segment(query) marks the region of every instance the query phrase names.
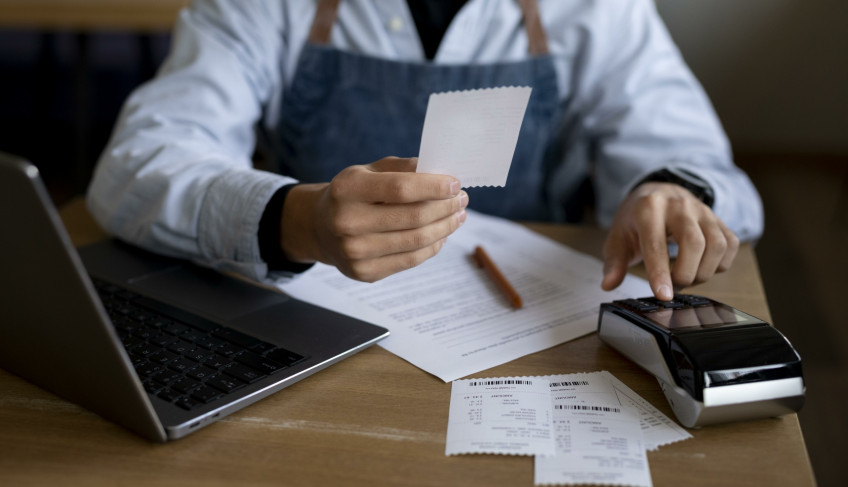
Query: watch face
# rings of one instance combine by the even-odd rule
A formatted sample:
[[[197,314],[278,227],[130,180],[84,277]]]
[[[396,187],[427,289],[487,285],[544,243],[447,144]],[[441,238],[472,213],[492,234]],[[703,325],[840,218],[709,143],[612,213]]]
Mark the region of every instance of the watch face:
[[[720,303],[714,302],[708,305],[671,309],[661,308],[651,312],[647,312],[642,315],[657,325],[670,331],[679,330],[693,330],[761,323],[761,320],[755,318],[731,307]]]

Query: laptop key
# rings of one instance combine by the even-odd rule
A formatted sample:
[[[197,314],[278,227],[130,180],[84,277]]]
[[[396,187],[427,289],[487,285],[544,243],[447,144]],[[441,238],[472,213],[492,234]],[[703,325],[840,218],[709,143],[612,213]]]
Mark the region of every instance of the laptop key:
[[[157,333],[155,331],[149,328],[145,327],[140,327],[135,329],[132,333],[133,336],[140,339],[149,339]]]
[[[255,382],[266,375],[258,371],[237,363],[232,363],[220,369],[226,374],[247,383]]]
[[[219,374],[209,379],[204,383],[207,385],[213,387],[225,393],[230,393],[244,386],[244,383],[236,379],[223,374]]]
[[[126,332],[131,332],[135,330],[138,326],[138,324],[129,319],[118,316],[111,318],[111,320],[116,329]]]
[[[190,410],[195,408],[203,404],[203,403],[192,398],[188,396],[182,396],[173,403],[186,410]]]
[[[165,401],[172,402],[182,397],[183,395],[182,393],[168,389],[164,389],[156,395]]]
[[[283,348],[278,348],[264,354],[264,357],[288,366],[296,364],[305,359],[305,357],[299,354]]]
[[[134,353],[129,353],[129,356],[133,367],[138,367],[148,362],[146,357],[133,354]]]
[[[131,314],[130,318],[139,323],[143,323],[152,319],[153,315],[143,311],[137,309]]]
[[[215,354],[206,350],[199,348],[188,352],[183,355],[190,359],[201,363],[205,362],[213,358]]]
[[[149,377],[161,370],[161,367],[155,364],[148,362],[146,362],[135,367],[137,373],[140,377],[144,378]]]
[[[149,342],[164,348],[170,344],[175,342],[179,339],[171,335],[164,333],[160,333],[152,336],[148,339]]]
[[[168,367],[176,371],[181,372],[186,372],[191,370],[198,366],[198,364],[184,357],[181,357],[176,360],[168,365]]]
[[[204,366],[200,366],[187,372],[186,375],[194,379],[201,381],[206,379],[216,373],[215,370]]]
[[[246,353],[242,354],[234,359],[238,362],[253,368],[264,372],[268,374],[272,374],[286,368],[286,366],[269,358],[263,357],[247,351]]]
[[[157,317],[147,322],[147,325],[158,329],[169,325],[173,323],[169,320],[163,319],[164,318]]]
[[[179,340],[167,346],[167,348],[171,351],[178,354],[184,354],[190,351],[195,349],[195,345],[189,342],[181,341],[183,340]]]
[[[228,345],[228,342],[215,337],[210,336],[206,336],[202,338],[195,341],[197,345],[206,349],[214,351],[223,346]]]
[[[205,339],[207,336],[206,334],[198,330],[194,329],[190,329],[182,335],[180,335],[180,339],[192,342],[197,343],[201,340]]]
[[[180,356],[165,350],[161,350],[157,352],[147,356],[148,360],[152,362],[160,365],[164,365],[168,364]]]
[[[156,313],[160,313],[171,320],[179,320],[182,327],[187,325],[208,333],[217,329],[221,326],[199,316],[187,312],[156,300],[144,297],[139,297],[133,303]]]
[[[125,340],[121,340],[126,350],[132,350],[142,345],[146,345],[146,342],[140,339],[130,336],[128,336]]]
[[[207,403],[221,396],[221,392],[218,390],[204,385],[190,394],[192,398],[203,403]]]
[[[266,342],[260,342],[260,343],[250,348],[260,354],[263,354],[267,352],[276,348],[273,344]]]
[[[178,323],[173,322],[168,325],[162,327],[162,330],[173,335],[178,336],[184,333],[189,331],[191,328],[185,325]]]
[[[129,316],[133,311],[134,310],[130,307],[125,305],[120,305],[114,309],[114,311],[117,315],[124,316]]]
[[[142,384],[147,393],[156,394],[163,389],[163,385],[159,384],[152,380],[143,380]]]
[[[228,358],[222,357],[218,355],[214,355],[210,359],[204,362],[204,365],[217,370],[231,363],[233,361]]]
[[[202,386],[202,383],[199,382],[186,377],[176,381],[170,385],[171,389],[184,393],[189,393],[194,390]]]
[[[131,347],[134,354],[141,356],[149,357],[157,353],[159,349],[155,346],[145,342],[143,342],[137,346]],[[130,346],[125,348],[130,349]]]
[[[189,325],[205,333],[211,333],[221,328],[221,326],[213,322],[197,317],[183,317],[184,321]]]
[[[182,374],[171,370],[163,370],[158,373],[152,376],[153,379],[163,384],[167,385],[173,382],[182,378]]]
[[[219,354],[229,358],[234,358],[240,354],[246,351],[242,348],[236,347],[229,343],[225,344],[214,351]]]

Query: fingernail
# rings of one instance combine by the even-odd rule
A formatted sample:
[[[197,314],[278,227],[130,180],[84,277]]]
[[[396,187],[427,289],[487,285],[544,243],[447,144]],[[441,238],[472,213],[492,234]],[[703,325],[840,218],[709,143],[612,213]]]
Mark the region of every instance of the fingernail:
[[[656,293],[658,298],[665,300],[669,300],[673,299],[673,294],[670,287],[666,285],[662,285],[657,288]]]
[[[466,211],[463,209],[456,213],[460,226],[461,225],[466,221],[467,215]]]
[[[450,185],[450,194],[453,195],[457,195],[461,189],[461,185],[459,181],[457,180],[453,180]]]
[[[468,204],[469,199],[468,194],[464,191],[462,191],[460,197],[460,202],[461,208],[466,208]]]

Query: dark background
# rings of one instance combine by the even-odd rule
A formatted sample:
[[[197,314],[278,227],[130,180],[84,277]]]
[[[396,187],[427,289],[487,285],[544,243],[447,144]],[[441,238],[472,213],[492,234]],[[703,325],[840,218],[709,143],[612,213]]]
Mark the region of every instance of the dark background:
[[[848,271],[848,31],[848,3],[840,0],[769,0],[680,2],[676,0],[657,0],[658,7],[680,49],[710,96],[734,146],[737,163],[748,172],[764,199],[767,230],[755,247],[773,320],[801,352],[804,362],[808,401],[799,416],[818,483],[823,486],[842,485],[848,473],[844,458],[844,440],[848,435],[848,327],[843,313]],[[133,88],[151,77],[167,53],[168,33],[46,31],[0,28],[0,150],[24,156],[38,165],[58,206],[85,191],[93,165],[107,140],[121,103]]]

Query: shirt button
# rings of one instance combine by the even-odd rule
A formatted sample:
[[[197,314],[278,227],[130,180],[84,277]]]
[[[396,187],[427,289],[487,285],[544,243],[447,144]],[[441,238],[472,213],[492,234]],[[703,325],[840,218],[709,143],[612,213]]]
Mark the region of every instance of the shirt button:
[[[393,17],[389,20],[388,27],[392,32],[396,32],[400,31],[403,27],[404,25],[403,20],[399,17]]]

